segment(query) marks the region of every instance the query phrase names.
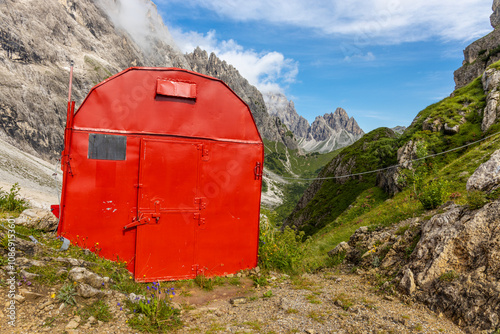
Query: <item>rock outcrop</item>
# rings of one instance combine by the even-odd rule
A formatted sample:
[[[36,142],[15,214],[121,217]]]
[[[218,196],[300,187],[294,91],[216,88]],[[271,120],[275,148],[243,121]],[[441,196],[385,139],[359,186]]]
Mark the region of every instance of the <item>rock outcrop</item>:
[[[490,68],[483,73],[482,78],[482,83],[484,91],[486,95],[486,106],[483,113],[483,118],[481,126],[482,131],[486,131],[499,119],[500,115],[500,106],[499,102],[500,98],[500,71],[496,69]]]
[[[477,190],[481,191],[490,192],[500,187],[500,150],[496,150],[492,155],[490,159],[486,162],[480,165],[469,179],[468,179],[466,187],[468,191],[472,191]]]
[[[500,0],[494,0],[492,6],[493,14],[491,14],[490,19],[491,24],[493,28],[498,28],[496,27],[500,25]]]
[[[492,25],[495,30],[486,36],[485,36],[474,42],[463,51],[464,55],[464,60],[461,68],[455,71],[454,76],[456,87],[456,89],[466,86],[485,71],[487,67],[500,59],[500,29],[497,29],[500,22],[500,3],[498,0],[494,0],[492,8],[494,12],[491,16],[490,19]]]
[[[336,257],[342,252],[346,262],[370,271],[368,275],[375,274],[395,278],[381,286],[384,290],[392,290],[391,286],[395,286],[407,297],[424,303],[437,313],[442,313],[464,329],[468,333],[490,333],[500,328],[500,198],[475,210],[470,210],[468,206],[461,206],[449,202],[432,212],[427,212],[424,217],[408,219],[388,228],[381,228],[374,231],[364,227],[359,228],[351,237],[348,243],[337,247],[328,254]],[[499,168],[500,150],[493,154],[490,160],[480,166],[469,180],[467,188],[489,191],[500,186]]]

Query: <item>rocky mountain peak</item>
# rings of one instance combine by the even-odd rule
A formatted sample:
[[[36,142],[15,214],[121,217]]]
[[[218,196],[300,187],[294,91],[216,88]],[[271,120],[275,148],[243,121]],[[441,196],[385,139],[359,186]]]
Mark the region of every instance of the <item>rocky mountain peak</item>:
[[[286,96],[280,93],[266,93],[264,99],[269,113],[278,117],[284,125],[286,125],[298,140],[300,148],[307,152],[318,152],[325,153],[351,144],[362,136],[364,133],[352,116],[351,119],[343,108],[338,108],[332,113],[325,114],[322,116],[317,116],[311,125],[306,119],[299,115],[295,109],[293,101],[289,101]]]

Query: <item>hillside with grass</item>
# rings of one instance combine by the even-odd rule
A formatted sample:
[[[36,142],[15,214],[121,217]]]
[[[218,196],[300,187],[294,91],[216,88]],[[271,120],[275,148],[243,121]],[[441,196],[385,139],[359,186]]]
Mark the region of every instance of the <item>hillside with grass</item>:
[[[295,229],[297,237],[304,242],[299,245],[301,258],[293,263],[294,270],[315,270],[341,265],[373,279],[381,290],[393,294],[403,293],[404,298],[425,303],[432,309],[445,314],[466,331],[472,333],[479,329],[498,330],[500,323],[495,315],[500,306],[499,291],[494,287],[500,276],[498,261],[500,242],[499,230],[500,180],[498,176],[500,163],[500,123],[498,119],[497,95],[500,80],[495,79],[500,63],[494,63],[482,75],[441,101],[422,110],[407,129],[399,137],[387,128],[376,129],[354,144],[341,150],[323,170],[307,189],[290,216],[283,221],[270,211],[269,218],[284,231],[278,238],[290,240],[291,227]],[[477,300],[486,300],[485,304],[466,314]],[[492,109],[494,121],[485,122]]]

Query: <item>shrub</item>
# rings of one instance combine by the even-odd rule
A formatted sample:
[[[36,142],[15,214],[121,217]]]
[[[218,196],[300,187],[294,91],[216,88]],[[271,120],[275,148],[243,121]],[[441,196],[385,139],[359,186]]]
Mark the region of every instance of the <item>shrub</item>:
[[[11,190],[7,193],[1,190],[0,191],[0,209],[3,211],[8,211],[21,212],[28,208],[28,203],[25,199],[19,198],[19,192],[20,188],[17,182],[9,189]]]
[[[172,307],[170,300],[175,293],[173,288],[162,290],[160,283],[153,283],[152,286],[148,285],[147,288],[152,294],[145,299],[134,302],[127,300],[127,305],[129,309],[134,314],[128,323],[132,328],[140,331],[144,331],[152,333],[165,333],[182,326],[182,322],[179,317],[180,311]]]
[[[459,274],[454,271],[453,269],[442,274],[439,278],[440,281],[452,282],[453,281],[459,277]]]
[[[304,257],[304,253],[302,249],[303,245],[304,232],[300,232],[298,233],[287,226],[283,231],[279,231],[274,224],[271,216],[271,220],[261,220],[259,251],[259,262],[261,267],[265,269],[275,269],[292,273],[297,271],[299,265]],[[308,238],[306,242],[310,241]]]
[[[487,202],[486,196],[485,193],[479,190],[474,190],[476,191],[471,191],[467,192],[466,200],[468,205],[469,205],[469,209],[474,210],[478,209],[484,206]]]
[[[434,209],[438,207],[444,203],[448,195],[448,183],[445,181],[439,179],[435,179],[426,185],[422,187],[421,191],[417,193],[417,198],[426,210]]]

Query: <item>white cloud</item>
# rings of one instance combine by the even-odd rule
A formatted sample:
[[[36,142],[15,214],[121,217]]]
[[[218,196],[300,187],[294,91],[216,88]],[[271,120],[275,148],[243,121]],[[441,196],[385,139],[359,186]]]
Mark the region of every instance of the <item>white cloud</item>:
[[[294,60],[285,58],[283,54],[274,51],[268,52],[257,52],[253,50],[246,49],[233,40],[228,40],[218,41],[215,30],[212,30],[204,34],[192,31],[188,32],[184,32],[178,29],[171,29],[171,34],[183,52],[191,52],[198,46],[209,53],[214,52],[220,59],[224,60],[235,67],[240,73],[245,78],[253,85],[263,92],[273,91],[282,93],[284,86],[290,83],[295,82],[298,71],[298,63]]]
[[[200,6],[211,10],[224,17],[237,21],[263,21],[276,24],[286,24],[298,27],[311,28],[325,34],[352,38],[353,45],[396,44],[404,42],[421,41],[436,37],[446,40],[459,40],[466,41],[482,36],[491,29],[488,24],[488,18],[491,12],[491,1],[479,0],[355,0],[312,0],[308,1],[298,0],[276,0],[272,1],[258,0],[169,0],[173,2],[178,1],[186,2],[193,6]]]
[[[152,40],[156,38],[170,45],[175,46],[172,38],[168,30],[164,25],[162,18],[158,13],[156,7],[152,2],[139,0],[97,0],[97,2],[107,13],[115,26],[126,31],[139,46],[145,50],[150,48]]]

